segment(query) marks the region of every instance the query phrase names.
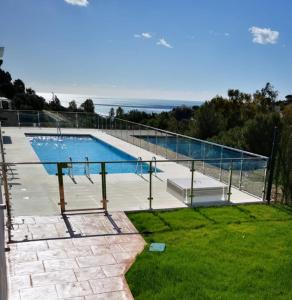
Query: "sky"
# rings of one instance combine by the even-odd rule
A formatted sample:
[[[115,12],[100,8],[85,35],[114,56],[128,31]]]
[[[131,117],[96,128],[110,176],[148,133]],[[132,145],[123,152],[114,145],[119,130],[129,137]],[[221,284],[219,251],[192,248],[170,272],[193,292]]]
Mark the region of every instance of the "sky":
[[[245,92],[252,92],[263,87],[266,82],[271,82],[280,93],[280,98],[292,93],[292,25],[291,21],[292,1],[286,0],[146,0],[0,0],[0,46],[5,46],[3,69],[9,71],[14,79],[21,78],[27,85],[39,92],[50,92],[93,95],[100,97],[206,100],[218,94],[224,96],[229,88],[237,88]]]

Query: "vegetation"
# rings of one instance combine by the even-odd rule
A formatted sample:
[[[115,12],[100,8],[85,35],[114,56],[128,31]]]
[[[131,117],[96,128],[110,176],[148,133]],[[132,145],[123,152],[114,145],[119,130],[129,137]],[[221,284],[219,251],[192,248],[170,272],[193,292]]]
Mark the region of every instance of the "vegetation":
[[[275,198],[284,203],[292,204],[292,139],[291,135],[292,119],[292,95],[287,95],[285,101],[277,101],[278,93],[269,82],[265,87],[251,95],[237,90],[228,90],[228,98],[217,96],[206,102],[200,107],[178,107],[169,112],[165,112],[160,114],[148,114],[144,112],[132,111],[125,113],[119,109],[119,114],[122,118],[167,130],[176,132],[197,138],[204,139],[218,143],[267,156],[270,156],[273,142],[275,127],[278,127],[278,142],[277,171],[275,174]]]
[[[37,95],[34,90],[30,88],[26,88],[22,80],[18,79],[13,81],[11,76],[9,72],[7,72],[0,68],[0,96],[5,97],[8,99],[12,100],[12,108],[20,110],[43,110],[43,109],[55,111],[75,111],[93,113],[94,111],[94,105],[92,100],[88,99],[77,108],[77,104],[74,100],[69,103],[68,109],[61,105],[61,101],[55,95],[49,103],[42,97]]]
[[[168,212],[154,212],[128,213],[129,217],[139,231],[143,234],[147,244],[144,250],[126,275],[127,281],[136,300],[150,299],[154,300],[191,299],[258,299],[292,299],[292,237],[290,233],[292,229],[292,212],[290,208],[283,206],[247,205],[241,206],[210,208],[184,209]],[[161,253],[148,251],[151,242],[159,242],[166,243],[166,251]]]

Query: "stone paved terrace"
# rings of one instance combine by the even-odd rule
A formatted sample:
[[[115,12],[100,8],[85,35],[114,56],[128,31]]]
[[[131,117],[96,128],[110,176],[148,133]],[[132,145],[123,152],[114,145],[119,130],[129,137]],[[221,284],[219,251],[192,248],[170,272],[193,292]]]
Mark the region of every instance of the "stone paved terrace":
[[[13,234],[13,240],[18,241],[9,245],[11,249],[7,254],[7,259],[10,287],[10,300],[33,300],[37,299],[48,300],[62,299],[81,300],[114,300],[133,299],[125,279],[124,275],[139,253],[143,250],[145,243],[143,239],[123,212],[117,212],[107,215],[100,213],[76,214],[62,216],[22,217],[15,218]]]

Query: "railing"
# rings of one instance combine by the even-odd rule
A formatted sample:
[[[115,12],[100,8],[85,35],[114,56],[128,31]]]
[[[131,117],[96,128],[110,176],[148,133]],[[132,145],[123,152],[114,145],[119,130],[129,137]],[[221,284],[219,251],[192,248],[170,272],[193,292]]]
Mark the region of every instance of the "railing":
[[[229,182],[228,172],[229,166],[224,163],[224,158],[235,159],[233,170],[233,186],[239,189],[252,194],[258,197],[262,197],[262,187],[258,183],[258,177],[266,177],[266,169],[268,158],[263,156],[222,145],[159,129],[149,126],[116,118],[107,120],[107,129],[103,129],[106,133],[158,155],[168,159],[173,159],[180,160],[180,163],[190,166],[190,160],[194,159],[201,162],[196,168],[199,172],[225,183]],[[245,160],[253,157],[252,161]],[[214,159],[211,163],[208,159]]]
[[[156,204],[160,202],[160,198],[163,192],[164,199],[169,199],[170,195],[166,189],[166,180],[177,175],[167,171],[162,179],[155,177],[155,169],[159,174],[163,174],[160,169],[166,164],[172,164],[172,168],[180,168],[191,183],[185,204],[192,205],[196,202],[196,193],[194,187],[197,179],[203,176],[196,172],[203,161],[197,159],[163,160],[155,159],[157,160],[140,160],[139,163],[142,164],[142,174],[149,174],[141,180],[136,177],[126,176],[122,174],[123,166],[127,166],[132,165],[133,173],[138,160],[122,161],[87,161],[53,162],[26,162],[0,163],[0,167],[6,169],[12,165],[18,169],[22,169],[25,172],[29,171],[32,177],[29,183],[25,183],[33,192],[31,197],[35,197],[32,203],[36,203],[37,209],[43,204],[45,209],[48,205],[40,202],[45,200],[50,201],[59,197],[60,210],[61,214],[72,211],[89,210],[93,210],[102,209],[106,214],[108,209],[108,201],[115,201],[118,205],[120,210],[128,210],[123,205],[122,199],[130,196],[131,198],[142,197],[149,203],[148,209],[152,209]],[[222,158],[222,164],[229,167],[226,169],[228,180],[226,185],[227,193],[227,197],[225,201],[228,203],[231,199],[235,167],[242,159],[230,159]],[[88,169],[92,176],[90,181],[95,184],[88,185],[83,179],[87,174],[75,175],[72,170],[79,170],[78,166],[82,167],[88,165]],[[91,201],[87,201],[84,191],[91,190],[90,199],[101,198],[102,206],[88,207],[86,203],[96,203]],[[54,166],[58,181],[57,186],[53,175],[48,174],[44,176],[43,172],[46,165]],[[14,185],[15,194],[12,193],[12,201],[13,195],[17,198],[24,194],[19,185]],[[265,179],[264,177],[258,182],[261,186],[263,198],[265,193]],[[71,198],[78,202],[78,208],[71,207]],[[217,161],[213,159],[205,159],[204,163],[209,165]],[[7,206],[7,215],[12,215],[10,202]],[[181,166],[176,165],[173,163],[177,163],[191,166],[189,170]],[[119,166],[120,173],[108,174],[117,169],[112,166]],[[243,159],[245,163],[254,161],[254,158]],[[72,181],[67,179],[69,176],[74,178],[74,183],[72,186]],[[34,189],[40,187],[39,195]],[[38,180],[41,180],[42,186],[38,185]],[[41,169],[43,176],[38,176]],[[11,226],[8,226],[8,231],[11,232]],[[137,183],[140,188],[134,188]],[[44,178],[47,183],[44,186]],[[117,190],[117,182],[119,182],[119,186]],[[29,209],[27,205],[24,209]],[[137,205],[137,209],[142,206]],[[126,192],[128,196],[123,195]],[[59,193],[52,192],[53,190]]]
[[[268,159],[267,157],[210,142],[163,130],[149,126],[116,118],[105,117],[92,113],[70,112],[32,111],[21,111],[5,110],[0,113],[2,117],[6,115],[7,120],[3,123],[7,126],[32,126],[49,127],[94,128],[102,130],[111,135],[132,144],[142,148],[167,159],[186,160],[198,159],[202,162],[197,166],[197,170],[202,173],[228,184],[228,166],[223,160],[224,158],[241,159],[234,163],[233,185],[239,189],[252,194],[258,197],[262,196],[261,185],[258,184],[259,178],[266,177],[266,168],[263,166],[267,164]],[[211,163],[206,163],[206,159],[217,159]],[[256,158],[251,162],[247,162],[245,158]],[[180,161],[182,163],[191,167],[189,162]]]

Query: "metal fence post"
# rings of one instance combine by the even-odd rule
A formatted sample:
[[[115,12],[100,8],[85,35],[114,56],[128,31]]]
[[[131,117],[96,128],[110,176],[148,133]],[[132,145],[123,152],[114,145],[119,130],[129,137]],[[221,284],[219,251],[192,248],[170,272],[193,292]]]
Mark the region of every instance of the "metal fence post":
[[[240,167],[239,182],[239,190],[241,190],[242,186],[243,169],[243,151],[241,155]]]
[[[193,187],[194,181],[194,176],[195,166],[195,162],[196,161],[192,160],[191,165],[191,184],[190,199],[191,197],[190,201],[192,207],[193,203],[193,199],[194,193],[193,194],[194,185]]]
[[[61,210],[61,214],[64,214],[65,210],[65,207],[67,203],[65,201],[64,187],[63,178],[63,168],[65,168],[67,167],[67,163],[59,163],[61,162],[57,163],[57,172],[58,180],[59,190],[60,202],[58,203],[60,206]]]
[[[142,138],[141,129],[141,125],[139,125],[139,133],[140,145],[140,149],[142,146]]]
[[[157,156],[157,132],[155,129],[155,153]]]
[[[79,128],[78,119],[78,113],[75,113],[75,117],[76,125],[75,123],[76,128]]]
[[[17,111],[17,115],[18,125],[20,128],[20,115],[19,111]]]
[[[232,181],[233,163],[233,160],[231,160],[229,170],[229,175],[228,190],[228,194],[227,192],[228,198],[228,202],[230,202],[232,191],[231,193]]]
[[[167,140],[167,135],[166,133],[165,140],[165,157],[167,160],[167,144],[168,138]]]
[[[206,152],[206,148],[205,150],[206,146],[204,142],[203,147],[203,174],[205,174],[205,162]]]
[[[101,200],[104,211],[107,212],[107,205],[108,199],[107,201],[106,184],[106,164],[105,162],[101,162],[101,172],[102,188],[102,200]]]
[[[268,165],[268,161],[266,161],[266,164],[264,170],[264,176],[263,185],[262,194],[262,198],[263,202],[265,200],[266,190],[267,179]]]
[[[176,159],[178,159],[178,135],[176,135]]]
[[[2,177],[4,190],[5,202],[7,214],[7,220],[8,238],[8,242],[10,243],[12,239],[11,239],[12,219],[11,211],[10,198],[9,188],[7,174],[7,166],[5,162],[4,144],[3,143],[2,129],[1,120],[0,122],[0,144],[2,167]]]
[[[149,168],[149,194],[148,201],[149,199],[149,207],[151,211],[152,209],[152,199],[153,201],[152,192],[152,172],[153,174],[152,165],[152,161],[150,161]]]
[[[272,189],[274,174],[275,164],[278,145],[278,129],[276,126],[274,129],[273,141],[270,158],[269,159],[268,167],[269,173],[268,182],[267,180],[266,197],[267,203],[270,204],[271,199]]]
[[[222,179],[222,166],[223,152],[223,147],[221,147],[220,163],[220,167],[219,180],[220,182]]]
[[[40,127],[40,112],[38,110],[37,114],[38,122],[38,127]]]

